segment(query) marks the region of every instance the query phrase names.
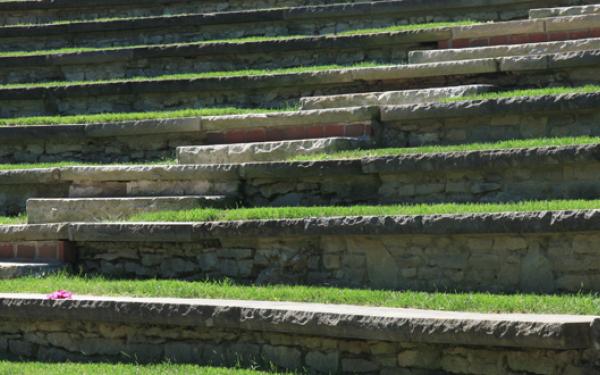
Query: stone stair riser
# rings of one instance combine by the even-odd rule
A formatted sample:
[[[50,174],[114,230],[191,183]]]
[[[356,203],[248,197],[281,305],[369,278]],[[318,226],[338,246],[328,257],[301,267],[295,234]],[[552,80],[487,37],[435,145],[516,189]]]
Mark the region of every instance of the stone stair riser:
[[[44,170],[5,171],[1,175],[0,196],[4,213],[16,213],[23,210],[27,199],[40,196],[49,198],[114,197],[200,195],[232,195],[251,206],[270,205],[274,206],[332,204],[457,202],[495,202],[548,199],[594,199],[600,194],[598,145],[555,148],[524,149],[421,155],[411,155],[360,160],[229,165],[171,166],[161,167],[75,167]]]
[[[164,299],[106,299],[85,297],[72,301],[48,302],[38,295],[4,295],[1,307],[0,342],[6,343],[0,348],[3,353],[17,357],[47,361],[83,361],[98,357],[105,361],[146,363],[164,359],[172,363],[194,363],[224,366],[249,366],[270,369],[309,371],[313,373],[349,373],[358,371],[380,374],[404,372],[448,372],[481,375],[500,375],[510,371],[534,371],[539,374],[551,374],[554,368],[565,368],[583,373],[593,373],[596,355],[592,346],[597,340],[595,317],[532,316],[523,320],[523,316],[475,314],[442,313],[416,310],[363,308],[352,306],[341,306],[343,312],[322,305],[231,301],[213,301]],[[126,337],[136,337],[133,343]],[[504,363],[502,367],[489,364]]]

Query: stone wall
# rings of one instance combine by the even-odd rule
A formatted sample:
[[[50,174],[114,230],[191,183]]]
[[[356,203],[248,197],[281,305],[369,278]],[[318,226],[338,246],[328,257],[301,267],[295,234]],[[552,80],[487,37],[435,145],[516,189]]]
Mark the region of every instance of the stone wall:
[[[594,291],[600,289],[600,257],[596,245],[600,239],[600,231],[591,233],[500,235],[496,234],[468,235],[303,236],[289,237],[220,238],[189,243],[149,242],[80,242],[75,244],[79,255],[79,267],[86,272],[111,277],[136,278],[177,278],[199,280],[228,278],[242,283],[324,285],[394,290],[524,292],[561,292]]]
[[[594,317],[547,316],[533,315],[529,316],[440,312],[351,306],[322,305],[282,302],[273,303],[248,301],[106,298],[80,296],[68,301],[44,301],[42,296],[3,295],[0,311],[0,356],[56,362],[70,361],[129,362],[145,363],[166,360],[177,363],[193,363],[232,366],[236,365],[317,373],[426,374],[450,373],[455,374],[498,375],[517,373],[548,375],[577,373],[596,374],[600,359],[599,351],[593,347],[598,342],[597,321]]]

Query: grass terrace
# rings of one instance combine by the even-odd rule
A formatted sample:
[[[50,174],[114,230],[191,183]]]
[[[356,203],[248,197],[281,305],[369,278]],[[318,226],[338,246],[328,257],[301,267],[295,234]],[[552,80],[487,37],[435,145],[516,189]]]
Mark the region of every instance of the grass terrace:
[[[0,225],[12,225],[25,224],[27,221],[27,216],[23,214],[22,215],[16,216],[12,216],[6,217],[0,216]]]
[[[161,160],[135,164],[131,163],[93,163],[87,162],[67,161],[55,162],[33,163],[22,163],[0,164],[0,171],[17,170],[39,169],[81,166],[83,167],[88,166],[117,166],[140,165],[165,165],[176,164],[175,159],[165,159]]]
[[[106,123],[133,121],[153,119],[164,119],[207,116],[214,116],[237,115],[276,112],[297,110],[299,107],[290,105],[282,108],[248,108],[222,107],[191,109],[186,109],[170,111],[135,112],[90,114],[62,116],[41,116],[0,119],[0,126],[50,125],[64,125],[83,124]]]
[[[128,375],[137,375],[141,374],[156,375],[174,375],[178,374],[211,375],[267,375],[266,372],[241,369],[234,369],[210,367],[205,367],[190,365],[161,364],[153,365],[147,365],[92,363],[53,363],[31,362],[14,362],[0,361],[0,375],[29,374],[62,375],[107,375],[111,374]],[[274,374],[273,372],[269,372],[268,374]]]
[[[120,79],[89,81],[58,81],[16,84],[10,84],[0,85],[0,89],[22,89],[41,88],[64,87],[79,85],[86,85],[119,83],[132,82],[156,82],[172,80],[191,80],[213,78],[242,77],[249,76],[279,75],[288,74],[319,72],[331,70],[351,69],[390,66],[390,64],[383,64],[368,61],[350,65],[341,65],[335,64],[311,66],[304,66],[288,68],[268,69],[251,69],[231,71],[218,71],[194,73],[189,73],[173,74],[157,76],[140,76],[124,79]]]
[[[216,221],[257,220],[286,219],[295,219],[315,217],[370,216],[430,215],[439,214],[465,214],[511,212],[563,211],[568,210],[587,210],[600,209],[600,200],[556,200],[552,201],[526,201],[511,203],[455,203],[433,204],[364,206],[360,205],[347,207],[341,206],[291,207],[271,207],[224,209],[201,208],[197,209],[176,211],[165,211],[145,213],[132,216],[128,221],[135,222],[193,222]]]
[[[536,295],[532,294],[522,294],[506,295],[486,293],[434,293],[403,291],[387,291],[377,290],[275,285],[269,286],[248,286],[236,285],[228,281],[218,282],[203,281],[192,282],[172,280],[110,280],[98,277],[70,276],[62,273],[44,278],[30,277],[1,281],[0,292],[7,293],[49,293],[59,289],[65,289],[80,295],[90,295],[151,297],[198,298],[279,301],[364,305],[387,307],[428,309],[452,311],[524,313],[538,313],[596,315],[600,309],[600,296],[596,294]]]
[[[525,148],[550,147],[569,146],[577,145],[600,144],[600,137],[579,136],[581,137],[562,137],[550,138],[520,139],[488,143],[476,143],[452,145],[437,145],[416,147],[396,148],[387,148],[343,151],[327,154],[325,153],[313,155],[297,155],[290,159],[290,161],[326,160],[349,159],[380,157],[390,157],[409,154],[421,154],[476,151],[493,150],[503,150]]]
[[[535,97],[551,95],[576,94],[579,93],[595,93],[600,92],[600,85],[584,85],[586,86],[572,87],[550,87],[544,88],[522,89],[506,91],[491,92],[478,94],[446,98],[441,102],[452,102],[461,101],[501,99],[523,97]]]

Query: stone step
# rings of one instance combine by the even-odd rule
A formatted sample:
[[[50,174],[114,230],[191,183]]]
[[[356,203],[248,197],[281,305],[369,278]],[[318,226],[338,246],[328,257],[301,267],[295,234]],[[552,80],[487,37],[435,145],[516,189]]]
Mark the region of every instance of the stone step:
[[[329,153],[340,151],[358,149],[372,146],[372,142],[367,138],[335,137],[329,138],[307,139],[300,140],[271,142],[260,142],[216,145],[177,147],[177,164],[204,164],[237,163],[271,161],[286,160],[298,155],[305,155]]]
[[[451,2],[440,0],[428,1],[426,6],[422,1],[385,0],[377,1],[302,7],[250,10],[245,11],[180,15],[78,22],[41,25],[7,26],[0,28],[0,48],[5,51],[47,49],[66,47],[104,47],[144,44],[171,43],[252,36],[297,35],[315,35],[337,33],[349,30],[427,22],[431,20],[481,19],[486,21],[519,17],[519,10],[525,17],[530,7],[543,1],[499,0],[482,0]],[[527,20],[518,22],[527,29],[532,30],[531,25],[543,24],[544,21]],[[513,24],[513,34],[520,33],[520,28]],[[495,33],[501,32],[502,28],[497,28]],[[486,30],[491,27],[483,25]]]
[[[371,135],[379,113],[378,107],[356,107],[350,108],[308,111],[270,112],[262,114],[215,116],[149,120],[81,125],[31,126],[14,126],[0,127],[0,163],[45,162],[71,160],[93,162],[138,162],[174,158],[176,147],[190,145],[262,142],[329,137],[367,137]]]
[[[477,85],[470,85],[454,86],[426,89],[363,93],[323,96],[318,96],[304,97],[300,99],[301,110],[313,110],[333,108],[368,106],[399,105],[414,104],[432,102],[454,97],[473,95],[486,92],[494,91],[497,88],[493,85]]]
[[[99,18],[107,18],[146,17],[204,12],[216,12],[299,6],[320,5],[335,3],[350,3],[359,2],[360,0],[214,0],[137,0],[124,2],[119,0],[21,0],[19,1],[4,1],[0,3],[0,25],[36,24],[60,21],[70,21],[93,20]]]
[[[450,61],[489,58],[512,56],[525,56],[542,55],[554,53],[559,53],[574,52],[600,49],[600,38],[590,38],[588,39],[582,39],[565,41],[534,43],[528,43],[517,45],[510,45],[483,47],[438,50],[418,51],[413,51],[409,53],[409,63],[414,64],[432,63]]]
[[[159,197],[98,198],[47,199],[28,199],[27,204],[27,219],[29,224],[55,223],[66,222],[90,222],[124,220],[138,213],[211,207],[209,208],[224,208],[234,206],[236,202],[232,198],[224,196],[180,196],[174,197],[162,196]]]
[[[15,235],[32,243],[39,238],[65,241],[76,255],[74,267],[87,274],[95,274],[110,278],[148,278],[204,280],[208,278],[227,278],[239,283],[311,285],[375,289],[468,292],[534,293],[596,292],[600,287],[600,278],[594,276],[600,267],[600,256],[598,252],[600,210],[571,211],[512,212],[438,215],[335,217],[207,222],[157,223],[73,223],[60,225],[38,225],[28,232],[22,227],[3,226],[0,241],[10,241]]]
[[[451,202],[501,202],[521,200],[558,199],[595,199],[600,193],[600,175],[594,171],[600,167],[598,155],[600,144],[515,149],[415,154],[404,154],[373,158],[338,160],[204,165],[174,165],[79,167],[0,171],[0,192],[3,214],[22,212],[27,199],[35,197],[59,198],[140,197],[190,195],[225,195],[235,197],[249,206],[329,205],[356,204]]]
[[[18,261],[12,261],[8,262],[0,260],[0,280],[5,279],[11,279],[28,276],[43,277],[55,273],[68,270],[68,266],[66,264],[58,262],[44,263],[30,263]]]
[[[456,61],[430,64],[420,64],[341,69],[311,72],[232,77],[212,77],[208,78],[110,82],[91,84],[77,84],[55,87],[40,87],[26,88],[16,87],[0,88],[0,116],[4,117],[92,113],[137,111],[142,104],[147,111],[208,106],[229,106],[246,107],[253,106],[272,107],[283,106],[308,94],[327,95],[379,91],[389,91],[435,87],[439,87],[441,79],[449,86],[480,83],[495,84],[511,88],[520,83],[534,86],[592,84],[600,79],[590,68],[596,66],[600,60],[600,51],[593,50],[574,53],[521,57],[511,57]],[[100,99],[103,105],[98,105]]]
[[[532,19],[552,17],[576,16],[581,15],[600,14],[600,4],[593,4],[591,5],[575,6],[567,7],[545,8],[531,9],[528,16]]]
[[[76,296],[72,300],[48,301],[44,295],[4,294],[0,296],[0,315],[5,323],[0,328],[0,338],[9,340],[0,353],[31,360],[83,362],[100,356],[108,362],[130,362],[217,363],[223,366],[273,368],[286,371],[309,371],[313,373],[352,373],[357,371],[381,374],[400,373],[440,373],[467,373],[475,375],[502,375],[507,371],[551,375],[555,368],[566,368],[575,373],[593,374],[596,361],[594,345],[598,345],[597,317],[590,316],[461,313],[457,312],[284,302]],[[135,344],[122,339],[119,332],[136,337]],[[86,327],[85,333],[79,328],[81,324]],[[35,324],[43,318],[45,324]],[[43,341],[38,337],[52,337]],[[497,370],[496,363],[504,364]]]

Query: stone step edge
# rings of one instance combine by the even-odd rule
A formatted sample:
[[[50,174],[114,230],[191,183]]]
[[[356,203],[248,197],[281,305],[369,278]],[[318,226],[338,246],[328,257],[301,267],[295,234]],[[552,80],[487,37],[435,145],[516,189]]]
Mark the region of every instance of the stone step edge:
[[[211,328],[240,329],[246,331],[263,331],[366,340],[487,346],[521,347],[547,349],[584,349],[593,347],[598,344],[600,334],[598,328],[600,320],[594,316],[505,314],[492,314],[389,308],[285,302],[160,298],[144,298],[77,296],[70,300],[48,301],[44,295],[28,294],[0,294],[0,317],[7,319],[90,321],[126,324],[149,324]]]
[[[218,42],[167,44],[125,47],[117,50],[105,49],[72,53],[48,54],[25,56],[10,56],[0,57],[0,67],[11,67],[61,65],[101,64],[107,61],[126,61],[138,59],[190,56],[202,56],[214,54],[266,53],[299,50],[334,49],[338,44],[343,48],[348,48],[348,44],[365,45],[385,45],[402,43],[409,44],[413,43],[436,42],[440,43],[440,47],[449,48],[450,44],[460,46],[462,41],[473,39],[511,37],[506,40],[488,40],[488,45],[511,44],[520,44],[528,41],[526,36],[535,37],[539,43],[542,34],[572,32],[600,27],[600,17],[595,15],[583,15],[558,18],[549,23],[549,27],[537,25],[533,27],[525,22],[534,21],[510,21],[468,26],[441,27],[411,31],[404,31],[351,35],[334,35],[308,36],[286,40],[235,42]],[[569,39],[569,37],[555,34],[553,38]],[[574,35],[574,39],[580,39],[582,35]]]
[[[598,231],[600,223],[600,209],[581,210],[455,214],[380,216],[356,216],[291,219],[253,220],[213,222],[155,222],[143,223],[137,222],[32,224],[0,226],[0,242],[55,241],[96,242],[192,242],[222,238],[241,237],[275,237],[279,236],[374,235],[471,234],[549,233],[560,233]]]
[[[9,279],[27,276],[34,276],[39,277],[64,270],[68,267],[66,263],[55,261],[50,262],[44,261],[37,262],[23,261],[3,261],[0,257],[0,280],[5,279]]]
[[[265,162],[232,164],[172,165],[128,166],[101,166],[65,167],[13,170],[0,171],[0,185],[31,184],[55,184],[63,182],[70,182],[169,181],[186,180],[225,181],[240,180],[252,178],[270,178],[281,174],[299,177],[328,175],[333,176],[340,176],[352,173],[392,174],[418,171],[451,170],[486,168],[504,168],[508,165],[526,165],[531,166],[562,163],[575,163],[600,159],[600,144],[575,145],[495,150],[483,150],[414,154],[338,160]]]
[[[532,19],[554,17],[572,16],[577,15],[593,14],[600,13],[600,4],[589,4],[591,5],[573,6],[561,7],[545,8],[541,8],[531,9],[529,13],[529,18]]]
[[[389,121],[468,116],[479,116],[492,115],[499,112],[524,111],[531,113],[542,113],[592,109],[596,108],[600,102],[600,93],[570,93],[565,94],[478,100],[466,100],[445,103],[432,102],[391,106],[371,106],[278,112],[259,114],[212,116],[189,118],[180,118],[97,124],[73,125],[8,126],[0,128],[0,143],[29,138],[37,140],[47,138],[67,136],[71,138],[76,137],[95,138],[157,134],[167,134],[197,132],[218,133],[241,130],[250,131],[254,128],[283,128],[309,125],[324,124],[328,125],[362,123],[380,120],[384,122]],[[253,124],[251,129],[247,123]]]
[[[409,51],[408,56],[409,64],[437,63],[460,60],[466,60],[486,58],[516,56],[529,56],[542,54],[576,52],[597,49],[600,42],[600,38],[586,38],[582,39],[578,39],[531,43],[498,45],[477,47],[473,47],[452,49],[441,49]]]
[[[71,85],[60,87],[8,88],[0,89],[0,100],[36,100],[52,97],[57,99],[75,96],[80,97],[95,95],[128,95],[148,92],[159,93],[207,90],[214,91],[239,90],[240,86],[249,89],[279,88],[292,85],[305,86],[342,83],[346,84],[359,81],[374,82],[415,78],[501,73],[513,73],[597,66],[600,59],[600,49],[574,53],[560,53],[535,56],[525,56],[452,61],[432,64],[392,65],[376,67],[336,69],[314,72],[277,74],[256,76],[224,77],[212,77],[197,79],[179,79],[155,81],[129,81],[106,83]]]
[[[49,139],[53,137],[86,138],[104,138],[104,137],[203,132],[215,134],[241,130],[250,132],[257,128],[273,129],[322,124],[327,125],[348,125],[371,122],[451,117],[492,115],[502,111],[526,111],[530,113],[541,113],[591,109],[597,108],[600,98],[600,93],[574,93],[566,94],[479,100],[466,100],[446,103],[434,102],[401,105],[397,106],[371,106],[278,112],[259,114],[212,116],[134,121],[130,122],[76,125],[0,126],[0,144],[5,142],[11,144],[16,140],[31,139]],[[226,143],[226,138],[222,140],[208,143]],[[248,123],[254,124],[249,128]]]

